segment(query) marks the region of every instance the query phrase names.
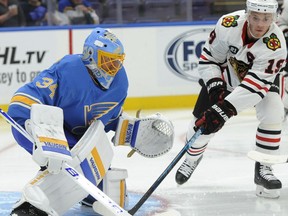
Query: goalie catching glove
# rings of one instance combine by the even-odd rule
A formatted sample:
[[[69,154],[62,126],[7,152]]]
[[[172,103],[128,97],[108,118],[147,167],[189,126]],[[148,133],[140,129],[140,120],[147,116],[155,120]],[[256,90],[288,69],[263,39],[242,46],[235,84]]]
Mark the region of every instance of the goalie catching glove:
[[[174,137],[174,128],[172,122],[165,118],[162,114],[158,113],[148,116],[144,118],[135,118],[130,116],[123,112],[119,119],[119,120],[115,135],[113,138],[113,142],[116,147],[120,145],[125,146],[130,146],[134,150],[141,155],[145,157],[152,158],[160,156],[168,152],[172,148]]]

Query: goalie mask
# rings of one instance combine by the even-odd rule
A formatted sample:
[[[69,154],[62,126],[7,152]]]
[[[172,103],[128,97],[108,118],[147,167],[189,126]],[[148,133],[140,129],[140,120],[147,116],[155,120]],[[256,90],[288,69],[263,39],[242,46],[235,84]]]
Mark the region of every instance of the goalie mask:
[[[93,76],[103,88],[108,89],[113,81],[114,77],[121,68],[123,64],[124,58],[125,57],[123,45],[116,36],[107,29],[99,28],[95,28],[85,41],[84,46],[82,60],[85,66],[89,68],[92,72]]]

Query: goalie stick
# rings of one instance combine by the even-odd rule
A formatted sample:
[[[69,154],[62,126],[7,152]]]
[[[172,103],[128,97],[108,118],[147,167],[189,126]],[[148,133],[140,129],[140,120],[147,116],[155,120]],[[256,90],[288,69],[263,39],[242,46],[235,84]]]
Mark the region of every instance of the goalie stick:
[[[89,194],[92,196],[104,206],[105,206],[107,210],[111,213],[116,216],[130,216],[130,214],[122,208],[115,202],[99,189],[93,184],[84,176],[68,164],[64,162],[63,168],[61,171],[81,187]],[[3,118],[13,127],[17,130],[25,137],[34,144],[34,141],[30,134],[11,117],[5,112],[0,108],[0,113]]]
[[[203,131],[203,129],[201,128],[196,131],[196,132],[185,145],[173,160],[162,173],[158,178],[147,191],[142,197],[135,205],[135,206],[127,212],[131,214],[132,215],[134,215],[144,203],[150,196],[160,184],[164,179],[170,172],[177,163],[184,155],[186,152],[197,139],[202,133]]]
[[[288,163],[288,155],[272,155],[263,153],[253,150],[254,151],[249,151],[247,154],[248,157],[253,160],[256,161],[263,163],[274,164]]]

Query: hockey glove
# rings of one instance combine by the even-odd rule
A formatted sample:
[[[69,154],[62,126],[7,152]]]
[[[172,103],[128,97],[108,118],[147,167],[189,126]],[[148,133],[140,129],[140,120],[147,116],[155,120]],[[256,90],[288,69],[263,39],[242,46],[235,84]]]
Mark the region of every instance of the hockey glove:
[[[230,93],[227,89],[226,82],[220,78],[213,78],[208,81],[206,86],[208,91],[210,104],[212,105],[218,102],[222,102],[226,96]]]
[[[26,130],[31,133],[34,140],[34,147],[32,155],[32,159],[40,166],[47,166],[48,171],[54,174],[58,174],[62,168],[64,162],[71,162],[72,160],[70,149],[64,132],[63,126],[64,118],[62,109],[58,107],[41,104],[35,104],[31,105],[30,120],[26,120],[25,125]]]
[[[234,106],[229,102],[225,100],[221,103],[220,101],[212,106],[202,114],[201,114],[200,118],[197,119],[195,123],[195,132],[198,128],[202,127],[204,129],[203,134],[208,135],[212,133],[214,133],[220,130],[228,119],[233,116],[238,114]]]

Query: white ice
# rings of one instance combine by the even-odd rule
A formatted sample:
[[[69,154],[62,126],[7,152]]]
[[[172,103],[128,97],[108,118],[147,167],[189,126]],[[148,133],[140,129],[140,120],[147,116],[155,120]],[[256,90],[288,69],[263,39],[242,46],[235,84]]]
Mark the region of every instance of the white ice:
[[[230,119],[221,131],[219,131],[209,144],[202,161],[188,182],[182,186],[177,186],[174,179],[176,170],[184,159],[183,157],[180,161],[157,188],[151,196],[162,202],[161,207],[163,212],[170,212],[172,216],[253,216],[288,216],[288,164],[281,164],[273,166],[275,175],[282,181],[283,189],[282,187],[280,199],[270,199],[260,198],[255,195],[255,186],[253,181],[254,175],[254,161],[250,160],[246,155],[248,151],[254,149],[255,145],[255,134],[258,122],[255,116],[254,110],[247,110],[239,115]],[[192,110],[184,109],[180,110],[159,110],[173,122],[176,134],[173,148],[170,152],[163,156],[158,158],[150,159],[145,158],[136,154],[131,158],[127,158],[126,156],[130,150],[128,147],[116,147],[112,167],[125,168],[128,170],[128,176],[127,183],[128,191],[142,195],[146,192],[184,146],[185,134],[192,115]],[[34,176],[39,167],[32,161],[31,156],[18,146],[11,135],[9,125],[1,119],[0,124],[0,191],[20,191],[27,182]],[[288,123],[285,122],[282,137],[282,142],[279,154],[288,153],[287,139],[288,135]],[[143,213],[147,209],[150,213],[142,215],[151,215],[151,207],[147,201],[141,208]],[[143,111],[141,115],[148,115],[154,111]],[[135,114],[135,112],[130,112],[130,114]]]

